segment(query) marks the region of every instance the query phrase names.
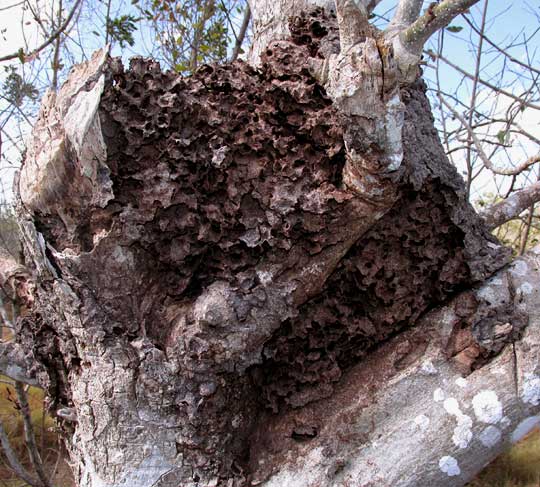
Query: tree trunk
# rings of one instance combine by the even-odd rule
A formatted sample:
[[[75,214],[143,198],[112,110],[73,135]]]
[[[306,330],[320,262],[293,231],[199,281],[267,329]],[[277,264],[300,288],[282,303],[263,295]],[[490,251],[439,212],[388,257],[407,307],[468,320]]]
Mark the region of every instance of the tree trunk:
[[[444,157],[421,80],[398,82],[403,66],[393,59],[390,48],[367,27],[358,39],[337,33],[345,18],[306,2],[252,2],[256,40],[251,58],[257,69],[240,61],[227,66],[203,66],[190,79],[162,72],[155,62],[134,58],[128,70],[102,52],[74,70],[58,94],[50,93],[44,101],[19,179],[19,217],[25,237],[26,266],[34,273],[17,281],[27,311],[18,323],[18,341],[39,365],[36,372],[62,425],[80,487],[235,486],[462,485],[506,445],[539,422],[540,382],[538,375],[538,254],[530,254],[507,269],[508,253],[492,237],[465,198],[463,182]]]

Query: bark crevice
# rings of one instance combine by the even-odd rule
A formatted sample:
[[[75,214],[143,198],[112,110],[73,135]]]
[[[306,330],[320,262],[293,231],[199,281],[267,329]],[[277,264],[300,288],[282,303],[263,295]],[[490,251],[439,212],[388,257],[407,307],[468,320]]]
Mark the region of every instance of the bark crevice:
[[[419,80],[398,93],[404,105],[403,163],[377,181],[391,191],[374,201],[348,189],[343,178],[347,158],[346,141],[361,151],[374,145],[365,140],[365,123],[338,109],[312,74],[314,65],[336,51],[337,31],[334,17],[319,10],[291,21],[292,39],[274,42],[264,51],[258,70],[240,61],[227,66],[202,66],[190,79],[160,70],[158,63],[136,57],[126,70],[117,59],[103,59],[97,68],[102,88],[91,127],[79,141],[78,151],[46,152],[26,163],[24,181],[30,181],[35,166],[75,158],[80,167],[94,168],[84,189],[94,197],[82,205],[80,199],[61,198],[42,212],[21,192],[22,204],[31,212],[27,232],[39,230],[47,242],[47,250],[25,249],[38,277],[35,302],[27,302],[33,318],[21,321],[20,339],[41,364],[40,377],[54,397],[53,409],[74,411],[77,421],[64,421],[81,485],[183,486],[248,485],[258,468],[253,459],[266,457],[273,463],[272,451],[254,451],[267,425],[276,424],[330,396],[354,367],[389,338],[416,324],[421,315],[459,292],[484,280],[507,262],[508,254],[491,236],[465,198],[462,181],[446,159],[435,130],[423,83]],[[396,351],[397,369],[404,370],[426,351],[428,342],[410,330],[416,338]],[[319,438],[322,426],[300,418],[286,436],[303,445]],[[101,171],[84,163],[88,146],[103,139]],[[494,319],[487,312],[485,326],[478,320],[478,340],[488,343]],[[43,119],[64,114],[65,101],[61,98],[48,106]],[[106,194],[96,190],[101,176],[106,177]],[[61,146],[70,134],[59,129],[56,136]],[[80,179],[74,178],[68,194],[76,194]],[[381,154],[372,150],[374,164]]]

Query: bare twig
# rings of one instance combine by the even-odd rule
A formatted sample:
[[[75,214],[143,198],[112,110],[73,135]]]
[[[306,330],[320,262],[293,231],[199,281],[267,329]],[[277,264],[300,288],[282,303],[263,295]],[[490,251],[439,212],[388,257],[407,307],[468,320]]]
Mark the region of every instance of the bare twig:
[[[519,255],[523,255],[525,252],[529,237],[533,219],[535,207],[534,204],[529,207],[527,219],[524,230],[522,233],[522,239],[520,244]]]
[[[10,467],[16,475],[27,483],[30,487],[43,487],[42,483],[38,480],[33,478],[29,472],[23,467],[18,458],[10,443],[2,422],[0,419],[0,443],[3,449],[3,452],[7,459]]]
[[[44,41],[44,42],[31,52],[27,54],[21,50],[11,54],[1,57],[0,58],[0,62],[6,61],[22,57],[25,60],[32,59],[44,49],[54,42],[69,26],[79,7],[83,0],[76,0],[76,1],[73,7],[63,23],[60,27],[51,34],[49,38]]]
[[[468,124],[471,128],[474,121],[474,116],[477,99],[478,89],[478,80],[480,75],[481,59],[482,58],[483,38],[481,34],[479,41],[476,54],[475,71],[471,96]],[[471,151],[470,147],[471,143],[471,139],[469,135],[466,161],[467,165],[467,197],[469,197],[471,189],[473,168]],[[483,33],[485,28],[488,5],[488,0],[485,0],[482,14],[481,27],[481,32]]]
[[[445,105],[460,122],[467,131],[469,136],[473,143],[477,152],[485,167],[492,171],[494,173],[499,175],[508,176],[519,174],[534,164],[540,161],[540,153],[530,157],[516,167],[505,169],[496,168],[486,154],[481,145],[481,143],[474,131],[470,126],[467,120],[458,112],[440,95],[439,99],[441,103]]]
[[[37,446],[30,411],[27,394],[22,383],[17,381],[15,384],[15,388],[17,395],[21,413],[23,420],[25,441],[31,462],[38,477],[44,487],[53,487],[43,468],[43,464]]]
[[[497,93],[502,94],[519,102],[521,106],[535,109],[540,111],[540,105],[533,104],[518,96],[514,94],[492,84],[486,81],[481,78],[478,78],[478,82],[483,85],[493,90]],[[448,65],[466,77],[473,80],[475,79],[474,75],[466,71],[460,67],[453,63],[444,56],[440,55],[440,59]],[[435,55],[431,51],[428,55]]]
[[[241,48],[245,38],[251,17],[251,12],[249,4],[247,4],[245,9],[244,16],[240,30],[237,37],[231,57],[231,62],[234,62],[238,57],[240,53]]]
[[[11,9],[24,4],[26,1],[27,0],[22,0],[22,1],[9,5],[8,5],[4,7],[0,7],[0,11],[3,11]]]
[[[513,56],[506,50],[502,48],[486,36],[485,32],[480,32],[474,24],[467,16],[463,16],[463,18],[471,28],[474,31],[478,34],[491,46],[510,60],[510,61],[540,75],[540,69],[536,69],[530,64],[525,63],[521,61]]]

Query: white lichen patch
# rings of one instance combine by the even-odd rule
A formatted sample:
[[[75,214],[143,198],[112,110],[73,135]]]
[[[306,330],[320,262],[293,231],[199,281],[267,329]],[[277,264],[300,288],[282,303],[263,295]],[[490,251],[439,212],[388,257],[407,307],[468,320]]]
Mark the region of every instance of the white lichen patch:
[[[524,282],[518,289],[518,292],[522,294],[523,295],[528,295],[532,293],[534,289],[532,285],[528,282]]]
[[[512,433],[511,440],[514,444],[519,441],[523,438],[531,431],[536,427],[540,425],[540,415],[535,415],[537,416],[532,416],[525,419],[520,422]]]
[[[444,402],[443,406],[448,413],[452,415],[462,415],[459,405],[458,401],[454,398],[447,398]]]
[[[460,377],[456,379],[455,382],[458,387],[462,388],[466,387],[468,383],[467,380],[461,377]]]
[[[503,407],[495,392],[491,390],[484,390],[474,396],[472,403],[475,414],[478,420],[484,423],[492,424],[496,424],[500,422],[503,416]]]
[[[446,396],[445,395],[444,391],[440,388],[437,388],[433,393],[433,399],[435,402],[439,402],[444,400]]]
[[[258,278],[261,283],[265,286],[269,284],[273,281],[274,276],[272,272],[258,270],[256,273]]]
[[[518,276],[525,276],[529,270],[528,266],[526,262],[522,260],[517,260],[510,268],[510,272],[515,275]]]
[[[414,422],[417,427],[421,432],[425,432],[429,427],[430,422],[429,418],[425,415],[421,414],[423,415],[418,415],[414,420]]]
[[[449,398],[444,401],[444,407],[448,414],[455,416],[457,423],[453,433],[452,440],[455,446],[462,449],[467,448],[473,437],[472,428],[473,422],[470,416],[463,414],[459,406],[458,401],[454,398]]]
[[[450,456],[442,456],[439,461],[439,467],[441,471],[449,476],[456,476],[460,475],[461,471],[459,465],[457,461],[454,457]]]
[[[501,439],[501,431],[497,427],[490,425],[483,430],[478,436],[479,439],[482,444],[487,447],[490,448],[494,447]]]
[[[431,360],[427,360],[422,363],[421,370],[424,374],[429,375],[436,375],[438,371],[437,370],[433,364]]]
[[[497,295],[495,291],[489,286],[485,286],[478,290],[477,295],[478,297],[491,303],[495,302],[496,300]]]
[[[533,373],[530,373],[525,375],[522,386],[521,399],[522,397],[523,402],[536,406],[540,404],[540,377]]]

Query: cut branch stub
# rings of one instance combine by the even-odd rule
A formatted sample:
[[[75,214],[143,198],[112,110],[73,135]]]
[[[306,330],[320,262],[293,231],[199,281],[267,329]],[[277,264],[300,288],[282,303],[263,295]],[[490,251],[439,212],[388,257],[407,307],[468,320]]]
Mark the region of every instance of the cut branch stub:
[[[45,95],[37,123],[34,127],[32,137],[27,149],[27,155],[19,177],[19,192],[22,204],[31,212],[38,211],[43,215],[52,214],[60,216],[70,231],[80,224],[89,207],[104,207],[113,196],[112,186],[105,163],[106,153],[100,122],[97,111],[104,85],[103,67],[107,59],[107,48],[95,53],[90,61],[75,67],[67,83],[63,86],[58,94],[50,91]],[[65,200],[70,200],[70,212],[65,211]]]

